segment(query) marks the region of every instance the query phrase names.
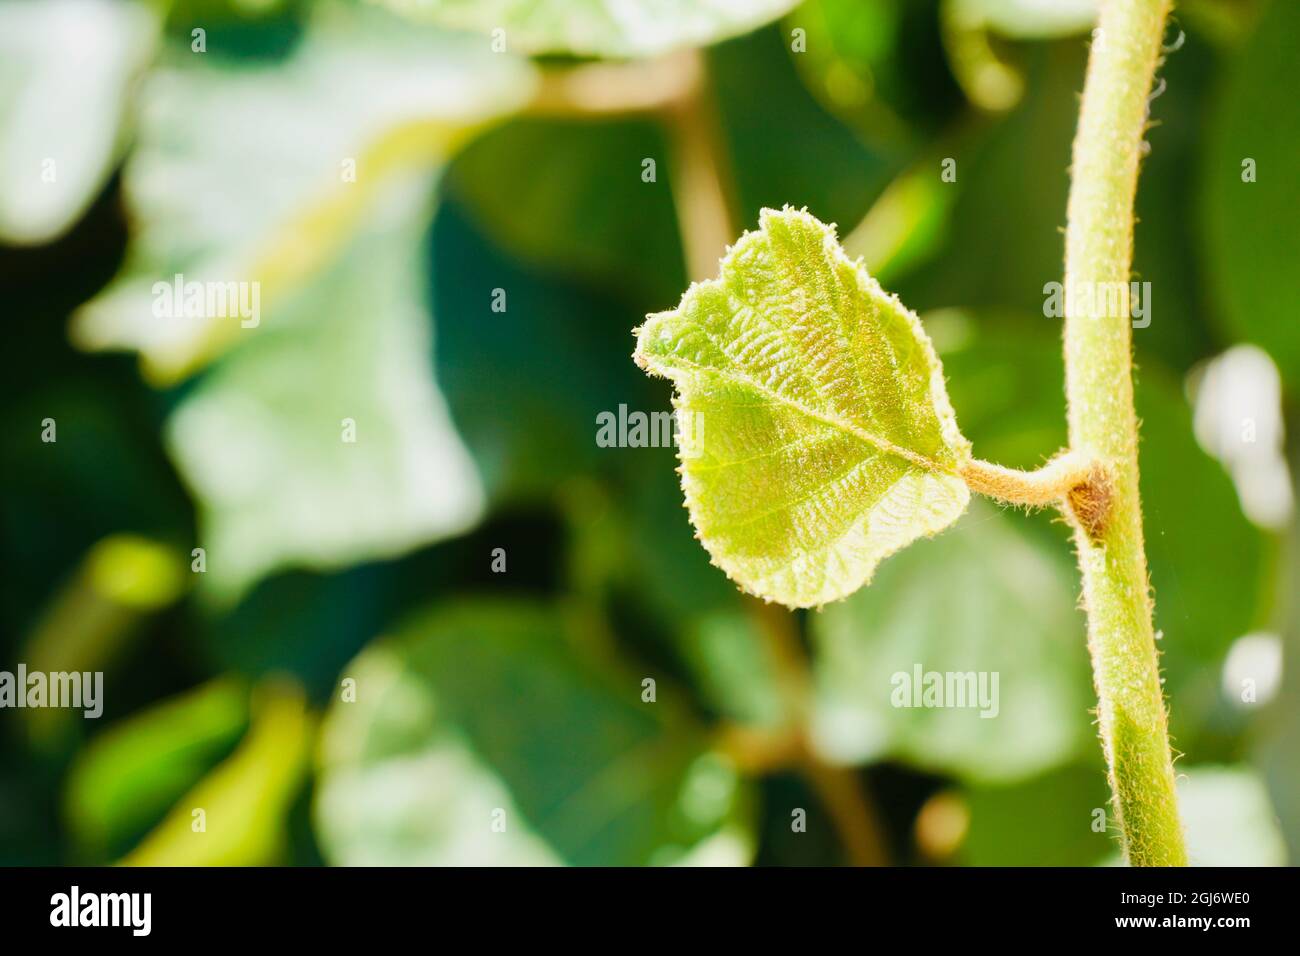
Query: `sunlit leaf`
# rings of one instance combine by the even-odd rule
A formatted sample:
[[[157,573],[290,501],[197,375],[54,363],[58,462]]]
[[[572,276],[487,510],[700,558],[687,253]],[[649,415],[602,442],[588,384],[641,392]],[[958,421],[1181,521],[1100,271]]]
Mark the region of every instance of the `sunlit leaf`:
[[[745,792],[732,767],[707,749],[703,737],[661,685],[655,703],[644,702],[641,674],[600,668],[580,648],[591,637],[547,607],[497,601],[426,612],[407,623],[394,637],[374,644],[340,675],[354,682],[355,700],[336,699],[323,728],[320,783],[315,810],[318,835],[327,857],[334,863],[380,865],[510,865],[531,864],[630,865],[685,862],[705,853],[712,862],[744,863],[751,849],[739,816]]]
[[[957,471],[969,452],[948,404],[941,367],[917,318],[842,253],[832,230],[803,211],[763,212],[760,230],[744,235],[723,260],[720,279],[693,285],[676,311],[653,314],[639,331],[636,359],[644,368],[673,380],[680,426],[683,488],[693,523],[714,561],[747,591],[792,606],[815,606],[847,596],[868,581],[880,560],[919,537],[936,534],[962,513],[970,495]]]
[[[559,53],[615,57],[646,56],[689,45],[704,45],[750,30],[787,12],[798,0],[553,0],[383,0],[389,7],[420,19],[429,19],[447,27],[476,30],[489,34],[505,49],[533,53]]]
[[[116,0],[13,0],[0,4],[0,170],[0,239],[16,243],[41,243],[60,235],[85,211],[108,178],[126,138],[123,129],[128,113],[127,102],[139,75],[153,54],[159,26],[157,15],[148,4]]]
[[[1095,744],[1086,716],[1092,701],[1083,617],[1075,609],[1076,592],[1068,549],[1055,556],[1021,530],[1021,518],[1007,517],[982,504],[941,539],[917,544],[885,565],[873,585],[814,618],[816,689],[815,740],[826,756],[846,763],[893,757],[930,770],[983,781],[1015,780],[1066,762]],[[940,698],[937,706],[922,706],[929,674],[973,676],[977,684],[962,679],[972,692],[964,701]],[[985,698],[978,698],[979,681],[984,681]]]

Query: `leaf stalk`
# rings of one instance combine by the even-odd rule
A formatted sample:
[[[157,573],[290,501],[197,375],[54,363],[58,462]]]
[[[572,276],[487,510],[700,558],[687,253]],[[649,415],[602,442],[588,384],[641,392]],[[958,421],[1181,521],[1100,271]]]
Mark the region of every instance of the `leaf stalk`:
[[[1075,490],[1088,485],[1105,481],[1104,469],[1098,464],[1073,453],[1066,452],[1059,455],[1040,469],[1031,472],[1008,468],[977,459],[970,460],[961,467],[961,476],[971,490],[1007,504],[1034,507],[1065,504]]]

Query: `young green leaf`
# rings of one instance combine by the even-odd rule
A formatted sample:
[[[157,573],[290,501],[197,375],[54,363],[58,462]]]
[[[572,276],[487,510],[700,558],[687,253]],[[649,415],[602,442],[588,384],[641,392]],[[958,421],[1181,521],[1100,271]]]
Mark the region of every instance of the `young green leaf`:
[[[918,319],[841,250],[833,230],[806,212],[788,208],[762,211],[759,231],[746,233],[722,260],[720,278],[691,286],[676,310],[650,316],[639,332],[635,360],[646,370],[673,380],[681,434],[682,486],[696,533],[716,563],[747,592],[793,607],[815,606],[847,596],[867,582],[880,560],[921,536],[932,535],[952,524],[967,506],[969,491],[958,471],[969,458],[969,444],[960,434],[946,393],[941,365]]]

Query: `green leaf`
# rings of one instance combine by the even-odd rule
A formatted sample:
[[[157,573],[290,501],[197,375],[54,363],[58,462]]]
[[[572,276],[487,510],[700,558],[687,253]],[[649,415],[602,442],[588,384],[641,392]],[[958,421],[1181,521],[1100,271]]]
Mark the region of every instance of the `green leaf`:
[[[996,124],[972,127],[970,135],[953,141],[948,156],[956,160],[956,182],[940,184],[954,193],[947,231],[936,253],[923,266],[894,284],[898,295],[920,312],[959,303],[966,307],[1018,307],[1041,318],[1044,297],[1043,284],[1061,278],[1063,247],[1059,219],[1067,200],[1068,178],[1060,172],[1068,167],[1077,117],[1074,109],[1062,109],[1061,103],[1073,100],[1086,64],[1086,51],[1081,43],[1074,42],[1027,49],[1026,94],[1016,107]],[[994,243],[1006,268],[990,268],[986,251]],[[930,171],[937,180],[942,169],[936,157]],[[1001,229],[999,223],[1016,221],[1015,230]]]
[[[430,328],[423,308],[423,231],[429,193],[422,178],[392,190],[386,203],[359,226],[346,252],[307,288],[283,302],[276,316],[186,393],[165,427],[168,449],[200,502],[200,543],[208,550],[203,585],[219,599],[233,599],[264,574],[286,566],[334,569],[362,560],[395,556],[425,543],[464,531],[480,516],[484,498],[473,463],[453,427],[430,370]]]
[[[645,306],[528,267],[490,241],[468,220],[463,203],[442,201],[433,227],[434,312],[451,320],[438,324],[436,373],[460,434],[473,455],[490,502],[495,506],[553,502],[557,490],[576,477],[644,469],[644,454],[669,454],[659,449],[601,448],[593,441],[600,414],[625,404],[634,409],[652,408],[659,400],[657,383],[649,382],[627,359],[627,328],[645,314]],[[498,288],[506,294],[502,312],[492,308]]]
[[[423,238],[432,214],[431,189],[443,160],[481,124],[515,107],[531,88],[529,65],[375,10],[325,3],[315,8],[302,40],[283,61],[174,51],[146,84],[139,144],[123,176],[133,227],[126,266],[113,284],[74,317],[73,339],[84,348],[135,348],[147,379],[171,385],[215,360],[211,373],[183,395],[165,430],[168,449],[199,502],[201,544],[208,552],[203,586],[218,599],[235,599],[261,576],[288,565],[332,570],[361,560],[389,557],[468,528],[479,516],[483,496],[471,461],[455,432],[432,377]],[[260,315],[157,316],[156,285],[170,286],[178,273],[186,284],[242,282],[259,296]]]
[[[249,60],[214,52],[196,57],[187,46],[171,49],[142,85],[139,141],[122,175],[133,228],[126,266],[112,284],[74,316],[73,342],[86,349],[131,349],[141,352],[143,374],[155,384],[174,384],[249,336],[228,314],[159,321],[154,284],[182,274],[185,282],[258,282],[262,315],[271,323],[278,305],[332,262],[372,205],[383,201],[386,183],[421,168],[432,174],[478,126],[516,107],[531,89],[532,70],[523,62],[477,49],[465,39],[418,28],[380,11],[324,4],[317,8],[300,44],[284,61]]]
[[[1084,718],[1092,699],[1083,618],[1075,609],[1076,586],[1065,547],[1057,555],[1036,543],[1014,520],[980,504],[944,538],[921,543],[885,566],[874,585],[813,618],[815,688],[814,741],[827,758],[853,764],[892,756],[928,770],[989,782],[1019,779],[1069,761],[1096,745]],[[997,676],[996,707],[901,706],[921,698],[908,694],[896,700],[904,679],[911,688],[917,668],[923,673],[982,673]]]
[[[780,663],[755,621],[741,609],[706,613],[684,628],[674,631],[672,639],[700,699],[712,712],[745,725],[780,729],[789,723],[789,706],[781,686]]]
[[[432,20],[447,27],[491,33],[505,43],[505,49],[533,53],[564,53],[586,56],[629,57],[654,55],[682,46],[705,45],[748,31],[789,11],[798,0],[749,0],[739,3],[734,0],[606,0],[383,0],[389,7],[415,18]]]
[[[692,285],[677,310],[650,316],[638,333],[636,359],[646,370],[672,379],[682,436],[682,484],[691,518],[712,560],[748,592],[794,607],[812,607],[847,596],[867,582],[880,560],[916,539],[945,529],[964,511],[970,495],[958,471],[970,447],[959,432],[945,390],[941,366],[917,318],[843,253],[832,230],[807,213],[789,209],[762,211],[760,231],[746,233],[723,259],[720,279]]]
[[[302,786],[315,730],[315,718],[309,713],[301,687],[289,681],[267,681],[254,690],[251,726],[236,751],[181,798],[164,820],[122,862],[129,866],[256,866],[281,863],[287,847],[289,809]],[[197,810],[203,810],[203,828],[197,827]]]
[[[820,105],[801,79],[796,63],[813,54],[791,53],[789,28],[802,27],[803,8],[781,28],[770,27],[712,49],[708,58],[709,74],[716,92],[720,124],[725,137],[724,154],[735,159],[729,164],[741,223],[755,219],[764,207],[780,205],[795,197],[824,222],[857,223],[877,194],[900,169],[899,159],[865,141]],[[772,117],[782,116],[782,135],[773,136]]]
[[[751,838],[740,820],[746,797],[732,766],[707,748],[705,739],[661,682],[655,703],[642,701],[642,675],[600,666],[583,650],[592,635],[547,606],[497,600],[451,606],[418,615],[392,637],[371,645],[341,676],[355,680],[355,702],[337,698],[324,723],[319,784],[314,812],[318,837],[326,857],[339,865],[518,865],[522,864],[635,865],[696,861],[743,863],[749,858]]]
[[[1300,209],[1300,179],[1295,170],[1296,155],[1300,154],[1300,112],[1294,108],[1294,92],[1300,84],[1300,63],[1295,54],[1295,38],[1300,30],[1300,3],[1275,0],[1262,15],[1252,37],[1230,64],[1227,84],[1221,92],[1204,152],[1202,176],[1209,269],[1220,312],[1231,333],[1261,345],[1277,363],[1290,389],[1300,387],[1300,323],[1295,322],[1295,303],[1300,300],[1300,269],[1296,268],[1295,216],[1279,212]]]
[[[960,851],[963,864],[978,867],[1005,866],[1094,866],[1115,853],[1118,830],[1113,820],[1106,776],[1100,748],[1095,747],[1088,763],[1073,764],[1030,779],[1002,785],[970,785],[962,789],[970,819],[969,831]]]
[[[986,28],[1007,37],[1022,39],[1045,39],[1071,35],[1086,31],[1097,19],[1099,0],[945,0],[949,16],[959,21],[965,28]]]
[[[783,21],[787,32],[797,28],[806,31],[804,48],[786,54],[810,90],[826,108],[849,124],[865,141],[893,148],[915,149],[953,120],[966,102],[946,70],[938,67],[944,55],[936,0],[806,0]]]
[[[234,745],[248,720],[248,689],[236,680],[223,678],[137,713],[104,731],[79,752],[69,772],[64,814],[76,844],[89,862],[103,863],[129,849],[149,828]]]
[[[158,15],[146,4],[113,0],[13,0],[0,5],[0,169],[0,240],[16,243],[42,243],[59,236],[86,210],[109,177],[123,145],[128,97],[139,73],[152,57],[159,28]]]
[[[1283,866],[1287,864],[1286,847],[1267,788],[1259,773],[1250,766],[1181,766],[1178,787],[1180,809],[1187,835],[1189,863],[1195,866]]]
[[[645,119],[599,122],[522,117],[494,129],[467,146],[448,168],[445,187],[452,196],[464,200],[474,219],[509,253],[559,276],[574,276],[654,302],[668,301],[686,284],[671,189],[642,183],[639,173],[643,157],[664,157],[665,147],[661,129]]]

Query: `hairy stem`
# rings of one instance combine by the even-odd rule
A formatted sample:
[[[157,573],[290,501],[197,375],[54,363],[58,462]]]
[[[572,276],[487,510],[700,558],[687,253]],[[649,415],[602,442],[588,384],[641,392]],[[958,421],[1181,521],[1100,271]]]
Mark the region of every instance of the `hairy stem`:
[[[1103,502],[1072,502],[1069,508],[1081,569],[1100,726],[1117,819],[1128,861],[1134,865],[1186,865],[1186,853],[1179,821],[1165,707],[1158,668],[1139,497],[1136,418],[1133,401],[1130,317],[1126,308],[1108,314],[1098,290],[1129,287],[1133,241],[1133,204],[1148,115],[1148,98],[1159,57],[1170,0],[1105,0],[1091,49],[1078,129],[1074,143],[1066,241],[1066,319],[1064,336],[1070,443],[1073,454],[1103,463],[1111,479]]]
[[[961,469],[961,476],[971,490],[1009,504],[1037,507],[1060,504],[1068,500],[1072,492],[1091,481],[1103,481],[1104,477],[1098,466],[1075,454],[1065,452],[1038,470],[1029,472],[1009,468],[976,459],[966,462]]]

